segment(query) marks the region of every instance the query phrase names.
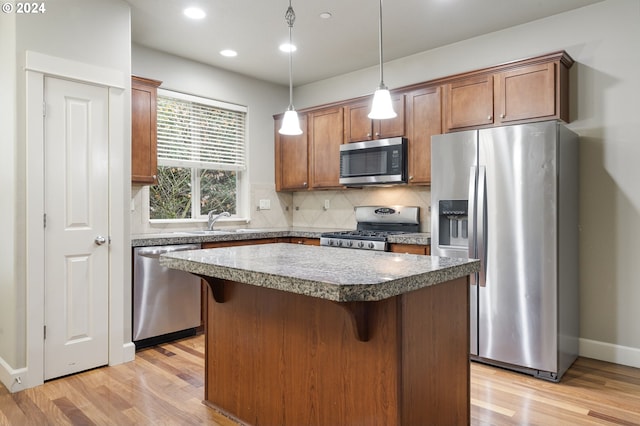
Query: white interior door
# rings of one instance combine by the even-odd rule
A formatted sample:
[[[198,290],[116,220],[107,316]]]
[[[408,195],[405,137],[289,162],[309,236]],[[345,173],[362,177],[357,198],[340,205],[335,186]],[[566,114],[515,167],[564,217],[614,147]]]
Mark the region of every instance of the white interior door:
[[[44,134],[45,178],[45,313],[44,380],[53,378],[108,364],[109,245],[108,184],[108,88],[53,78],[45,78],[44,92],[45,104]]]

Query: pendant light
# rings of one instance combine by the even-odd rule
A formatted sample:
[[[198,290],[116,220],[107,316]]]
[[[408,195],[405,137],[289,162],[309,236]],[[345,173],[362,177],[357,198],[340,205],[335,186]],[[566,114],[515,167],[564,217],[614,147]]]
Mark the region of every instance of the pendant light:
[[[397,115],[393,108],[390,93],[383,80],[383,49],[382,42],[383,44],[382,29],[382,0],[379,0],[379,50],[380,72],[380,83],[374,94],[370,113],[367,115],[371,119],[386,119],[395,118]]]
[[[292,99],[292,53],[293,49],[292,38],[292,29],[295,19],[295,13],[291,5],[291,0],[290,0],[288,9],[286,10],[285,19],[289,28],[289,105],[287,110],[284,115],[279,133],[285,135],[299,135],[303,133],[300,127],[298,115],[293,106]]]

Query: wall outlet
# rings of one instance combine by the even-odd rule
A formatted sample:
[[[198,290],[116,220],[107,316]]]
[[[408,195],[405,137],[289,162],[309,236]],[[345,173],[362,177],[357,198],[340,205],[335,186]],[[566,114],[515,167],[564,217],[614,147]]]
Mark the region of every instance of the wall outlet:
[[[324,201],[324,210],[328,210],[330,207],[330,200],[326,199]]]
[[[271,208],[270,205],[270,199],[260,199],[259,202],[259,209],[262,210],[268,210]]]

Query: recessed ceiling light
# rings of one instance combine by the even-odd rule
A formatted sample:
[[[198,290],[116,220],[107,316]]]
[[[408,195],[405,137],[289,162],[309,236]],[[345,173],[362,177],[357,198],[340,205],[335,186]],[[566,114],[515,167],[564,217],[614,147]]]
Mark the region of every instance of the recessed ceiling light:
[[[287,53],[291,52],[295,52],[297,49],[295,45],[292,45],[288,43],[284,43],[279,46],[279,49],[283,52]]]
[[[183,13],[188,17],[192,19],[203,19],[206,15],[206,14],[202,9],[194,7],[191,7],[184,9]]]
[[[220,54],[223,56],[228,57],[234,57],[238,55],[238,53],[234,50],[229,49],[225,49],[221,51],[220,50]]]
[[[332,17],[332,14],[329,12],[321,12],[319,16],[323,19],[328,19]]]

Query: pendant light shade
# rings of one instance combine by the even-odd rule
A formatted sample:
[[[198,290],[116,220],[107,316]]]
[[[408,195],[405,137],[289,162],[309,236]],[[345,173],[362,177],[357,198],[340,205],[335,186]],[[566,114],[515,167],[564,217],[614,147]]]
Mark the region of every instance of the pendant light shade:
[[[291,5],[291,0],[289,2],[289,6],[285,14],[285,19],[289,28],[289,43],[290,47],[289,52],[289,105],[287,110],[284,115],[279,133],[285,135],[299,135],[303,133],[300,127],[298,115],[293,106],[292,99],[292,54],[293,50],[292,37],[292,29],[295,19],[295,13]]]
[[[299,135],[303,133],[301,129],[297,112],[294,110],[287,110],[284,115],[279,133],[285,135]]]
[[[388,119],[396,117],[397,115],[393,108],[392,102],[389,90],[385,87],[376,90],[373,96],[371,111],[367,116],[371,119]]]
[[[383,76],[383,49],[382,42],[383,44],[382,29],[382,0],[379,0],[379,46],[380,78],[380,84],[374,94],[371,110],[368,116],[371,119],[386,119],[395,118],[397,115],[393,108],[390,93],[384,83]]]

